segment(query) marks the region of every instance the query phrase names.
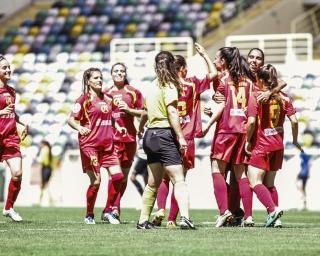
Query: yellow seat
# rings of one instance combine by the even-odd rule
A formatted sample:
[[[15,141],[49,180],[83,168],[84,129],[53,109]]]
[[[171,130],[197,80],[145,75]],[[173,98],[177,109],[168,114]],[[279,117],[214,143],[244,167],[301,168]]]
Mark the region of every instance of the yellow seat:
[[[67,8],[61,8],[59,14],[59,16],[67,17],[69,14],[69,9]]]
[[[39,28],[36,26],[34,26],[30,28],[29,31],[29,35],[31,35],[35,36],[39,34]]]
[[[13,40],[13,44],[21,46],[19,45],[22,45],[24,43],[24,39],[23,36],[19,35],[18,35],[16,36],[15,36]]]
[[[79,25],[75,25],[72,29],[71,34],[71,36],[76,37],[80,35],[83,29],[83,26]]]

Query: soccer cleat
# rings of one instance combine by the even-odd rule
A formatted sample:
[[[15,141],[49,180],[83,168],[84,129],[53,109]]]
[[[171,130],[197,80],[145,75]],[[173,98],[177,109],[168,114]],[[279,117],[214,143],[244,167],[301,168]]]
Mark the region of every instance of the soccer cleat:
[[[228,210],[227,210],[221,215],[217,217],[219,218],[217,218],[215,227],[222,227],[228,220],[232,215],[232,213]]]
[[[175,221],[169,221],[168,220],[167,225],[166,227],[170,229],[178,228],[177,227],[177,225]]]
[[[101,216],[101,220],[106,223],[109,223],[108,214],[109,213],[103,212],[102,212]]]
[[[241,208],[234,214],[234,219],[232,223],[232,226],[241,226],[242,222],[243,222],[244,212]]]
[[[4,208],[3,212],[3,216],[11,218],[13,221],[18,222],[22,221],[22,217],[12,208],[8,209],[10,210],[5,210]]]
[[[85,224],[92,225],[96,224],[94,218],[91,216],[87,216],[87,218],[86,216],[84,220]]]
[[[147,221],[144,222],[140,224],[138,221],[136,228],[137,226],[137,229],[153,229],[155,228],[153,224],[151,222]]]
[[[183,216],[180,217],[179,225],[181,229],[191,229],[195,230],[196,229],[192,221],[189,219]]]
[[[281,217],[283,215],[283,211],[278,208],[274,208],[276,209],[271,213],[268,214],[266,223],[266,227],[270,227],[273,226],[273,225],[277,219]]]
[[[226,227],[231,227],[242,226],[243,222],[244,212],[240,207],[239,210],[234,214],[230,217],[228,219],[224,224],[223,226]]]
[[[248,218],[243,221],[242,226],[245,227],[253,227],[255,224],[253,220],[252,216],[249,216]]]
[[[112,212],[110,213],[106,213],[107,218],[110,224],[116,225],[120,224],[119,216],[116,214]]]
[[[277,219],[274,223],[273,227],[274,225],[274,228],[282,228],[282,223],[280,219]]]
[[[153,216],[154,214],[154,217],[152,221],[152,224],[155,226],[161,226],[162,220],[164,219],[165,215],[165,210],[163,209],[159,209],[158,211],[152,214]]]

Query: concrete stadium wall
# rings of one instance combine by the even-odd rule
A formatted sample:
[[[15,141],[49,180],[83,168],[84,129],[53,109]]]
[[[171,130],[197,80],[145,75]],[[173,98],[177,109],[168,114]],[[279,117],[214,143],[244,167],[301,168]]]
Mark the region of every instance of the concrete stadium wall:
[[[9,0],[11,1],[5,0],[0,0],[0,14],[2,14],[2,16],[0,18],[0,22],[3,21],[9,17],[23,8],[27,6],[32,3],[32,0]]]
[[[290,33],[290,25],[292,20],[304,12],[303,5],[303,0],[283,0],[269,10],[263,13],[254,19],[245,24],[246,25],[237,30],[233,31],[230,35],[244,35],[267,34],[273,34]],[[217,42],[208,49],[209,55],[213,57],[218,49],[226,45],[224,39]]]

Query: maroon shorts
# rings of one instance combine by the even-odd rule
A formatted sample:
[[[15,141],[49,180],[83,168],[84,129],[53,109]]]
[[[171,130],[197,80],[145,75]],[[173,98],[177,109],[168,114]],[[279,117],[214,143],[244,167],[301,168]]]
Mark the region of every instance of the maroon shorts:
[[[235,133],[223,134],[222,133],[216,135],[213,141],[212,149],[211,154],[211,159],[215,159],[224,161],[225,162],[230,162],[233,164],[242,164],[244,163],[245,153],[244,149],[246,140],[246,134]]]
[[[280,169],[281,169],[283,160],[284,152],[285,151],[283,149],[279,150],[270,152],[262,152],[257,150],[253,150],[251,155],[246,162],[247,164],[265,171],[276,171]]]
[[[9,135],[4,139],[0,141],[0,162],[13,158],[18,157],[22,157],[20,150],[20,139],[18,135]]]
[[[83,172],[90,171],[97,172],[95,173],[100,173],[100,168],[102,167],[107,168],[113,166],[119,166],[119,160],[115,151],[114,150],[110,151],[106,151],[98,150],[94,148],[86,148],[84,149],[80,149],[80,153],[82,164]]]
[[[121,167],[124,168],[130,168],[133,162],[134,158],[137,148],[137,143],[135,142],[125,142],[127,143],[119,142],[114,142],[114,148],[118,158],[120,162]]]
[[[187,142],[187,149],[185,153],[182,158],[183,158],[183,165],[185,169],[190,170],[188,169],[193,169],[195,165],[194,163],[195,161],[195,145],[194,140],[186,140]]]

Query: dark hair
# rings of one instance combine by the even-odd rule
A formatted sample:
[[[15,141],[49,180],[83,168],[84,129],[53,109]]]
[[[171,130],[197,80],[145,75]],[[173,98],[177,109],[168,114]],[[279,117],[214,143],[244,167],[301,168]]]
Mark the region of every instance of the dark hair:
[[[278,83],[277,72],[275,68],[275,67],[270,64],[268,64],[264,66],[258,71],[258,78],[262,80],[267,86],[270,91],[274,88],[278,86]],[[279,95],[280,94],[272,94],[270,98],[271,99],[275,99],[280,103],[282,103],[282,101]]]
[[[175,58],[174,63],[176,72],[179,72],[181,68],[182,67],[186,67],[187,65],[186,61],[184,57],[180,55],[175,55]]]
[[[255,82],[256,80],[256,78],[252,72],[250,71],[249,64],[247,61],[247,60],[244,56],[240,56],[240,64],[242,68],[244,75],[245,76],[250,79],[250,80]]]
[[[5,56],[0,54],[0,61],[4,59],[6,60],[6,58],[4,57]]]
[[[223,47],[219,49],[221,57],[222,58],[226,61],[227,67],[232,78],[235,84],[239,84],[238,83],[242,76],[247,76],[247,72],[242,65],[243,58],[242,60],[241,57],[238,47]]]
[[[253,48],[251,49],[250,50],[248,54],[248,57],[251,53],[251,52],[255,50],[260,52],[262,56],[262,60],[264,64],[265,58],[265,56],[263,50],[259,48]]]
[[[100,69],[91,67],[91,68],[88,69],[84,71],[83,76],[83,92],[86,93],[88,92],[88,88],[87,83],[91,76],[93,72],[100,72],[102,74],[101,70]]]
[[[181,86],[179,78],[177,74],[175,64],[175,59],[171,52],[166,51],[162,51],[156,55],[155,60],[155,70],[160,86],[164,87],[168,83],[172,83],[177,88],[180,93],[181,91]]]
[[[116,62],[118,63],[113,64],[111,68],[111,74],[112,74],[114,67],[118,65],[121,65],[125,70],[126,75],[125,78],[124,82],[125,84],[129,84],[128,80],[127,79],[127,68],[124,63],[120,62]]]
[[[42,144],[48,147],[49,151],[49,162],[51,166],[52,163],[52,151],[51,146],[49,142],[45,140],[42,140],[41,143]]]

